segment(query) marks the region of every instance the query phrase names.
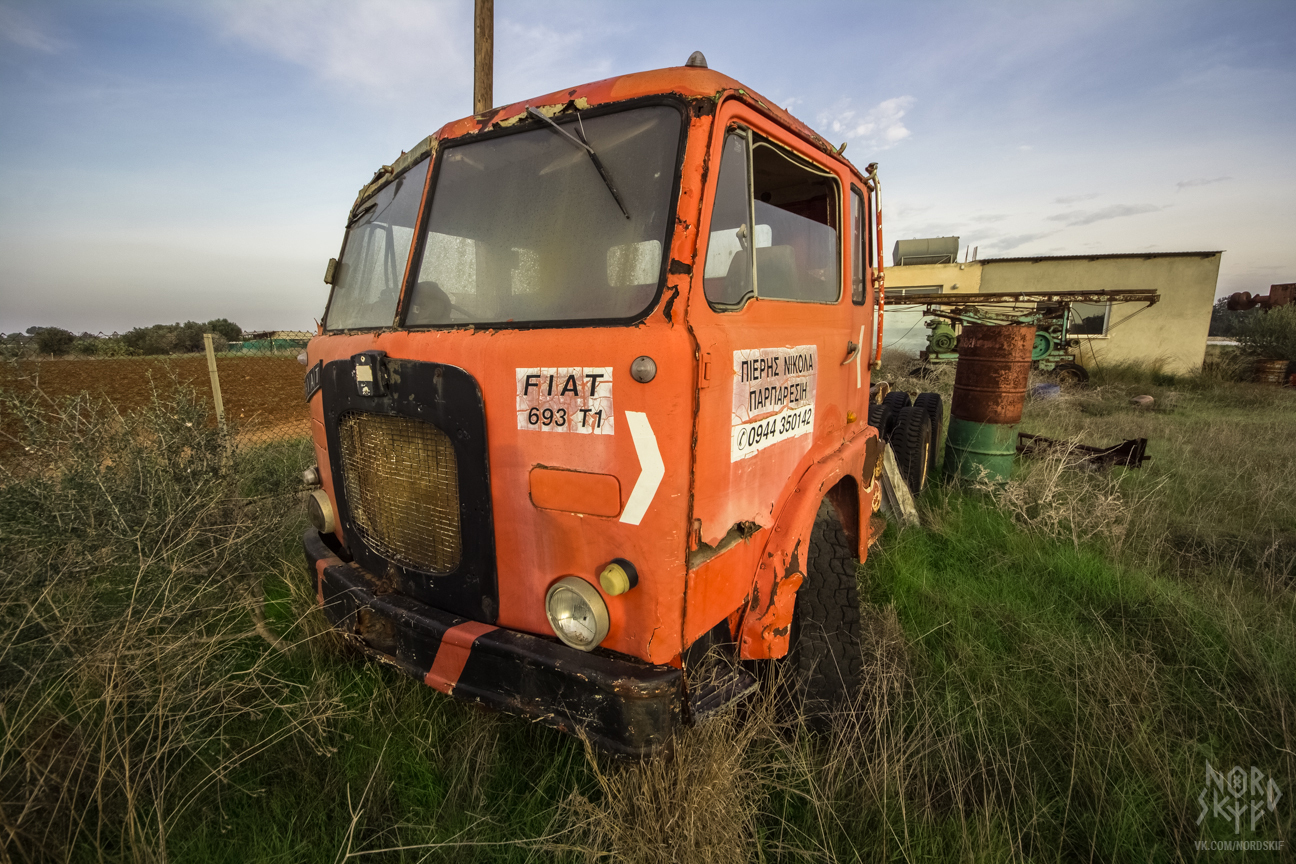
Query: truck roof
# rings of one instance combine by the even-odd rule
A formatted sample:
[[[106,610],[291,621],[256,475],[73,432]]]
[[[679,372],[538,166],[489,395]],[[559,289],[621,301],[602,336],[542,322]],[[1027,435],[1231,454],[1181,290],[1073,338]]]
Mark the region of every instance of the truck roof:
[[[578,110],[603,104],[656,95],[675,95],[688,99],[711,98],[715,105],[728,96],[739,98],[814,145],[830,158],[842,162],[863,181],[864,177],[834,146],[784,109],[729,76],[707,68],[679,66],[621,75],[554,91],[450,122],[444,125],[390,165],[382,166],[358,194],[356,203],[363,201],[397,175],[428,154],[437,143],[514,125],[526,119],[526,109],[531,106],[548,114],[556,114],[571,104]]]

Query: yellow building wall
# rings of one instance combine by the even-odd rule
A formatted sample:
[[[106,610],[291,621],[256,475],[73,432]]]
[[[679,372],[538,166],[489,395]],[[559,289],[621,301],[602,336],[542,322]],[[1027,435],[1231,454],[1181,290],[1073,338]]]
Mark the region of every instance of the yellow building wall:
[[[981,264],[974,262],[964,264],[933,264],[894,266],[884,269],[885,283],[890,297],[896,299],[904,288],[937,288],[941,294],[973,294],[978,292],[981,279]],[[913,357],[925,349],[929,332],[924,326],[923,307],[916,305],[888,305],[883,325],[883,339],[884,351],[893,351]]]
[[[884,270],[886,288],[891,289],[930,287],[941,287],[941,293],[974,293],[980,290],[982,265],[976,261],[965,264],[934,264],[895,266],[889,267]]]
[[[1133,361],[1157,365],[1165,372],[1192,373],[1201,369],[1217,283],[1221,252],[1187,256],[1157,256],[1084,259],[1042,259],[982,262],[979,290],[985,292],[1040,291],[1157,290],[1160,301],[1150,308],[1137,304],[1114,304],[1108,319],[1108,336],[1081,337],[1076,359],[1087,368],[1107,362]],[[912,268],[894,268],[886,274],[891,285],[894,271]]]

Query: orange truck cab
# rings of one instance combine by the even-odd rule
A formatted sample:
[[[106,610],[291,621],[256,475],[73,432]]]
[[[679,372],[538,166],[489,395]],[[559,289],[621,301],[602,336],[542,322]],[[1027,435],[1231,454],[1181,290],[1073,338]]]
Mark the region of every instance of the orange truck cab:
[[[804,124],[738,82],[701,65],[623,75],[451,122],[375,174],[350,211],[342,252],[327,268],[331,294],[320,333],[308,344],[306,384],[317,462],[305,552],[327,618],[372,653],[454,697],[526,715],[626,754],[653,753],[677,728],[751,691],[761,664],[787,655],[805,704],[830,711],[860,675],[855,567],[880,529],[880,442],[867,417],[881,285],[876,175],[861,172]]]

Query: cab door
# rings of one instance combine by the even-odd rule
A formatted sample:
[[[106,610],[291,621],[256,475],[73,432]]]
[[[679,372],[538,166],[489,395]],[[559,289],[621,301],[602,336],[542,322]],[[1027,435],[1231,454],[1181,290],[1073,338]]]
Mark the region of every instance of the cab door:
[[[702,212],[696,261],[703,262],[702,280],[695,280],[688,313],[699,351],[691,571],[698,562],[724,555],[725,565],[710,564],[690,577],[685,639],[698,635],[742,603],[751,584],[757,554],[776,518],[787,494],[812,461],[841,446],[848,408],[856,399],[855,366],[846,362],[853,343],[859,347],[863,308],[852,305],[846,246],[849,242],[849,177],[819,152],[735,100],[719,107],[710,158],[712,171]]]

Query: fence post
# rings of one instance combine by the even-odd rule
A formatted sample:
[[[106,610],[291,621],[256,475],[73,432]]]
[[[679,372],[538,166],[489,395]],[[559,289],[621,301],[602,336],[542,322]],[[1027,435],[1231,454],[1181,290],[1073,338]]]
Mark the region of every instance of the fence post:
[[[212,335],[211,333],[204,333],[204,342],[218,427],[223,438],[226,434],[226,423],[218,372],[215,358]]]

